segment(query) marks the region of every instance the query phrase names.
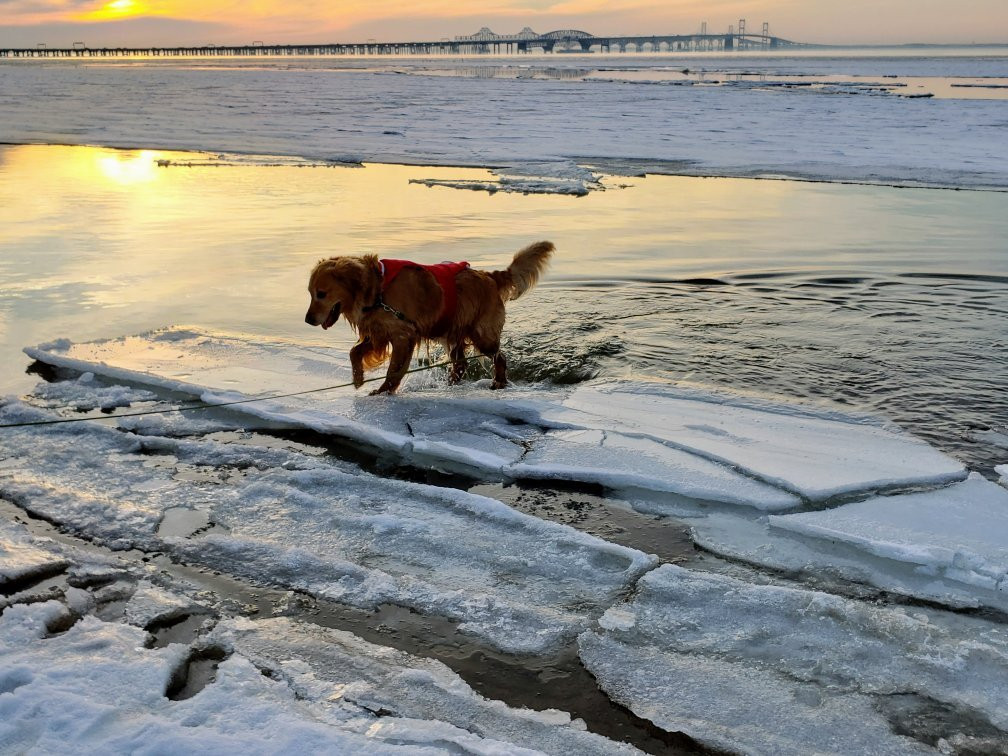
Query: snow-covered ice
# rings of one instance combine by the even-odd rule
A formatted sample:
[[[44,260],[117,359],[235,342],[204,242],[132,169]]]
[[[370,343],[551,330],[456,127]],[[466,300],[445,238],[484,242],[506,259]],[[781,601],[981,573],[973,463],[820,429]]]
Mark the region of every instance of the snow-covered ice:
[[[848,544],[870,556],[909,564],[918,574],[962,584],[982,595],[1001,594],[1001,606],[1008,607],[1008,491],[974,473],[965,481],[942,489],[892,496],[877,497],[825,511],[769,517],[770,526],[815,539]]]
[[[609,385],[586,386],[573,393],[558,410],[543,412],[544,419],[560,424],[567,422],[600,431],[615,430],[625,437],[648,439],[729,465],[759,480],[815,501],[877,488],[914,484],[923,485],[944,483],[965,477],[963,465],[923,442],[867,422],[857,422],[845,416],[766,403],[749,403],[736,397],[705,396],[697,392],[676,391],[660,384],[613,383]]]
[[[502,649],[534,653],[556,648],[574,636],[656,562],[656,558],[511,509],[498,501],[460,491],[385,479],[302,454],[201,440],[135,436],[95,422],[8,430],[0,455],[0,495],[81,535],[120,549],[166,550],[186,560],[268,584],[292,588],[364,608],[393,603],[457,620],[462,630],[479,635]],[[216,529],[190,538],[158,534],[164,514],[181,507],[208,512]],[[14,401],[0,408],[0,421],[44,419],[52,415]],[[181,474],[194,468],[215,473],[209,480]]]
[[[893,732],[887,714],[886,699],[903,695],[974,714],[1004,732],[1008,725],[1008,634],[1002,625],[925,609],[880,606],[787,585],[755,584],[720,575],[699,573],[667,564],[641,578],[634,599],[609,610],[600,621],[601,630],[585,632],[579,639],[580,657],[610,696],[668,730],[682,730],[711,746],[757,753],[913,753],[923,746]]]
[[[876,556],[864,549],[840,539],[806,537],[787,529],[769,526],[768,518],[741,517],[737,512],[721,512],[686,513],[692,539],[702,549],[713,554],[757,567],[786,573],[816,585],[847,592],[877,594],[881,591],[916,599],[935,602],[954,608],[968,609],[986,607],[1008,612],[1008,596],[1002,591],[993,591],[950,577],[939,571],[921,569],[917,563]],[[948,544],[953,545],[956,537],[949,535]]]
[[[72,382],[62,381],[51,383],[44,382],[37,385],[33,392],[34,397],[54,407],[65,406],[69,400],[76,411],[87,411],[96,409],[107,410],[130,406],[131,402],[155,400],[156,395],[148,391],[141,391],[123,386],[96,385],[93,373],[85,372]]]
[[[565,754],[629,753],[637,750],[585,731],[583,722],[573,721],[568,713],[552,710],[543,711],[517,710],[478,695],[453,672],[439,662],[364,641],[351,633],[321,628],[285,618],[258,621],[238,619],[218,624],[209,641],[240,653],[309,700],[345,701],[371,712],[385,711],[396,717],[424,720],[438,719],[489,738],[548,753]]]
[[[334,434],[409,458],[415,464],[427,464],[480,477],[559,479],[654,491],[775,511],[798,507],[802,497],[815,500],[892,486],[946,483],[966,477],[963,465],[916,439],[872,423],[834,413],[681,390],[662,384],[611,382],[558,390],[540,386],[496,394],[467,386],[426,392],[417,389],[429,376],[408,384],[398,398],[370,399],[345,390],[234,406],[230,410],[269,422]],[[179,328],[146,335],[80,345],[25,349],[31,357],[50,364],[201,397],[209,403],[330,386],[350,377],[345,355]]]
[[[0,452],[0,496],[101,544],[163,552],[188,564],[370,610],[389,603],[452,620],[458,628],[503,651],[548,655],[577,637],[580,657],[610,697],[663,728],[686,733],[715,748],[768,753],[925,753],[932,741],[1000,744],[1008,727],[1008,635],[1003,624],[928,608],[877,605],[738,570],[732,575],[657,565],[657,559],[459,490],[380,478],[346,462],[291,449],[242,444],[241,433],[214,434],[243,424],[311,428],[398,455],[401,460],[482,477],[559,479],[598,483],[640,495],[640,505],[689,519],[699,545],[742,561],[793,572],[852,595],[851,581],[954,606],[1003,608],[1005,492],[942,453],[875,420],[818,409],[640,382],[596,381],[571,388],[517,387],[501,395],[478,383],[449,389],[427,373],[390,399],[340,393],[272,400],[202,414],[7,429]],[[254,620],[225,619],[201,641],[232,652],[213,683],[193,698],[230,695],[237,686],[296,728],[336,727],[341,739],[381,726],[369,744],[445,745],[464,750],[610,751],[616,748],[561,712],[520,712],[481,697],[441,664],[289,619]],[[104,393],[123,401],[175,403],[196,395],[208,403],[339,383],[346,374],[344,354],[183,328],[79,346],[64,342],[28,351],[49,364],[91,374],[23,402],[9,397],[0,407],[0,423],[52,418]],[[153,654],[168,675],[188,657],[141,647],[144,629],[195,614],[206,632],[202,600],[146,572],[104,587],[103,598],[71,587],[64,609],[36,602],[35,639],[14,634],[31,654],[53,653],[75,633]],[[16,529],[0,540],[0,569],[15,575],[14,565],[66,566],[63,556]],[[16,695],[55,695],[46,676],[72,656],[37,656],[44,674],[12,672]],[[126,630],[88,614],[101,602],[121,601]],[[43,640],[45,626],[65,623],[69,612],[87,615],[65,634]],[[915,740],[904,733],[917,711],[932,729]],[[151,703],[157,733],[178,726]],[[268,670],[272,679],[250,687],[247,670]],[[24,708],[15,708],[15,733],[32,726]],[[29,609],[15,604],[2,619],[27,621]],[[903,486],[931,490],[877,495],[877,489]],[[810,500],[832,498],[833,509],[809,509]],[[178,512],[199,514],[190,534]]]
[[[22,526],[0,519],[0,589],[4,589],[7,585],[23,579],[59,571],[69,563],[62,555],[38,547]]]
[[[174,675],[185,664],[190,649],[180,643],[153,649],[145,648],[145,631],[130,625],[103,621],[87,615],[64,633],[49,638],[48,624],[65,610],[59,602],[8,607],[0,618],[0,748],[6,752],[62,753],[70,744],[76,752],[236,753],[265,754],[302,752],[405,753],[535,753],[529,749],[488,739],[435,719],[381,716],[339,698],[303,701],[287,683],[269,679],[245,657],[234,655],[219,664],[214,682],[190,698],[172,702],[165,695]]]
[[[0,522],[0,550],[5,562],[30,568],[41,561],[66,573],[55,595],[21,590],[0,605],[0,752],[55,752],[71,745],[74,752],[176,752],[180,749],[211,753],[312,751],[506,754],[554,753],[637,753],[635,748],[587,732],[584,723],[559,710],[534,711],[514,708],[476,694],[461,678],[440,662],[364,641],[348,632],[328,629],[287,617],[252,621],[228,612],[246,611],[227,596],[205,591],[174,573],[129,555],[123,559],[91,546],[69,544],[30,534],[23,525]],[[172,625],[194,614],[203,623],[188,636],[156,638],[156,625]],[[189,665],[194,660],[219,660],[212,673],[202,676]]]

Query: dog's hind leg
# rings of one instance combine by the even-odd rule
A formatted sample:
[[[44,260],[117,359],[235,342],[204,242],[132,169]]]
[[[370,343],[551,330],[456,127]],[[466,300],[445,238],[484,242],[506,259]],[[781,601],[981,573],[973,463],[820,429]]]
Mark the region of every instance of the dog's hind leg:
[[[491,385],[491,389],[501,389],[508,385],[507,374],[507,365],[505,356],[499,349],[494,353],[493,358],[495,377]]]
[[[454,385],[461,381],[466,369],[467,363],[465,354],[466,348],[464,341],[454,345],[450,351],[450,359],[452,363],[452,368],[449,377],[449,384]]]
[[[508,384],[507,375],[507,364],[505,356],[500,350],[500,345],[499,340],[481,340],[476,343],[476,348],[484,355],[492,358],[494,369],[494,379],[491,385],[491,389],[502,389]]]

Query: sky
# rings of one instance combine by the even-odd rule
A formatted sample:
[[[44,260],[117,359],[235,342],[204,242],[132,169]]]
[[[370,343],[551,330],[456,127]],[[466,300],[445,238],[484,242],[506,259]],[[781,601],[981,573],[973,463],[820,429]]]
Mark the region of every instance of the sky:
[[[694,33],[705,20],[710,32],[721,32],[745,17],[749,31],[759,31],[766,20],[773,35],[797,41],[832,44],[964,43],[1008,42],[1008,0],[493,0],[464,3],[451,0],[121,0],[0,0],[0,47],[70,46],[76,41],[92,46],[194,45],[263,42],[272,43],[435,40],[473,32],[486,25],[498,33],[514,33],[528,25],[537,32],[574,28],[598,35]]]

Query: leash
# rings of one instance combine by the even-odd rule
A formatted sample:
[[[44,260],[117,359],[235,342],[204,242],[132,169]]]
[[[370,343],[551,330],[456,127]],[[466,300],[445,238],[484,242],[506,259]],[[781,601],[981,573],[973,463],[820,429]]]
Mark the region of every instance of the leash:
[[[130,417],[135,417],[176,412],[198,411],[245,404],[324,392],[354,386],[353,382],[330,386],[280,394],[273,394],[212,404],[202,403],[191,406],[176,407],[164,409],[102,415],[95,417],[62,418],[47,420],[0,424],[0,429],[51,425],[108,420]],[[452,365],[450,360],[407,370],[403,375],[425,371]],[[377,376],[363,380],[362,384],[380,380],[384,380],[384,376]],[[484,355],[471,355],[465,358],[466,364]]]

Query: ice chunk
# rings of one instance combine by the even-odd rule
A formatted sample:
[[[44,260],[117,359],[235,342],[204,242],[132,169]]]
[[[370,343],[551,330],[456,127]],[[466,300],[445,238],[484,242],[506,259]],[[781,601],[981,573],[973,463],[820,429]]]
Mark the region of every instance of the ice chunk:
[[[597,539],[567,527],[515,512],[498,501],[462,492],[318,468],[305,471],[272,470],[261,475],[234,497],[221,498],[213,507],[213,520],[229,530],[229,536],[210,534],[199,540],[167,539],[180,554],[260,581],[281,583],[368,609],[389,601],[460,621],[462,629],[479,635],[510,651],[537,652],[558,646],[581,629],[656,562],[656,558]]]
[[[348,389],[233,406],[227,411],[254,418],[253,422],[298,426],[341,436],[376,449],[397,454],[415,465],[428,465],[477,477],[559,479],[649,490],[745,505],[775,511],[796,507],[801,501],[793,495],[732,469],[734,464],[708,459],[666,437],[644,437],[635,429],[621,426],[616,415],[600,420],[598,415],[573,410],[563,404],[569,392],[561,389],[510,390],[505,397],[471,386],[423,392],[411,381],[396,399],[368,399]],[[345,357],[318,354],[315,350],[264,340],[258,342],[225,335],[171,329],[151,334],[54,350],[26,349],[33,358],[71,369],[94,371],[107,377],[200,396],[208,402],[313,389],[350,379]],[[653,405],[653,394],[646,391],[638,396],[641,408]],[[598,430],[606,430],[605,438],[594,444]]]
[[[150,401],[157,398],[153,392],[117,385],[104,385],[96,381],[93,373],[87,371],[76,380],[51,383],[39,383],[32,391],[33,396],[45,402],[47,406],[58,406],[68,404],[78,411],[87,411],[96,409],[109,410],[120,407],[127,407],[136,402]]]
[[[167,550],[191,562],[287,588],[295,588],[368,609],[389,602],[448,617],[503,649],[536,653],[567,643],[657,562],[656,558],[514,510],[498,501],[460,491],[379,478],[345,465],[284,450],[247,447],[208,440],[137,437],[91,422],[76,424],[8,429],[9,446],[0,448],[0,493],[56,522],[117,548],[139,545],[148,550]],[[216,530],[198,538],[173,537],[157,532],[166,512],[180,508],[209,511]],[[48,417],[44,412],[15,402],[0,409],[0,421]],[[195,467],[212,470],[221,468],[211,480],[190,474]],[[31,459],[7,454],[22,447],[34,450]]]
[[[870,593],[880,590],[958,608],[977,608],[986,606],[1008,612],[1008,594],[986,591],[939,574],[928,574],[915,564],[875,556],[858,547],[837,539],[805,536],[787,529],[769,526],[766,518],[753,518],[727,512],[708,512],[703,516],[690,518],[689,523],[693,540],[702,549],[731,560],[787,573],[818,586],[828,586],[837,590]]]
[[[553,709],[541,712],[511,708],[500,702],[482,698],[443,663],[367,642],[347,632],[322,628],[283,618],[260,621],[237,619],[219,624],[212,633],[212,641],[237,651],[288,684],[304,698],[347,702],[371,711],[388,711],[399,717],[422,720],[439,719],[464,729],[478,732],[484,737],[551,754],[637,753],[636,749],[585,731],[583,723],[572,723],[570,715]]]
[[[142,629],[86,617],[61,635],[43,639],[46,621],[53,612],[63,610],[57,602],[9,607],[0,618],[0,741],[5,751],[65,752],[67,748],[88,753],[149,752],[175,753],[192,752],[267,754],[315,752],[440,754],[450,752],[491,753],[530,753],[527,749],[491,740],[434,719],[377,716],[363,708],[336,700],[300,701],[287,683],[270,680],[246,659],[236,654],[220,663],[214,681],[191,698],[173,702],[164,696],[170,680],[185,664],[188,649],[179,643],[156,649],[145,649]]]
[[[684,732],[708,747],[736,753],[805,756],[811,754],[845,756],[856,753],[891,754],[935,753],[928,747],[894,734],[869,697],[831,690],[813,684],[796,682],[779,673],[736,662],[694,656],[659,647],[627,643],[588,631],[578,639],[582,660],[612,699],[669,732]]]
[[[823,726],[800,732],[806,748],[845,753],[864,751],[858,740],[868,732],[895,751],[906,745],[890,733],[885,737],[882,715],[873,715],[864,697],[908,694],[939,702],[969,716],[977,716],[1008,733],[1008,637],[1002,624],[920,608],[887,607],[785,585],[757,585],[722,575],[698,573],[667,564],[641,578],[634,599],[620,610],[634,613],[635,623],[609,623],[604,633],[586,632],[579,640],[583,659],[605,690],[644,716],[679,726],[700,714],[702,721],[696,737],[709,737],[712,724],[703,717],[706,705],[714,722],[736,718],[748,737],[759,736],[760,750],[775,750],[790,710],[777,710],[787,696],[822,707]],[[680,673],[699,682],[678,690]],[[811,711],[798,707],[800,718]]]
[[[967,473],[960,463],[915,438],[834,413],[743,400],[736,397],[703,395],[658,384],[614,383],[580,387],[556,409],[542,413],[545,420],[574,427],[613,431],[627,437],[647,439],[727,464],[758,479],[816,501],[838,495],[890,486],[940,484],[964,478]]]
[[[181,617],[199,608],[194,603],[175,593],[167,591],[154,585],[147,581],[142,581],[138,586],[126,605],[124,616],[126,622],[141,628],[146,628],[153,623],[167,621]]]
[[[38,575],[43,576],[58,572],[68,565],[68,561],[60,555],[36,545],[34,537],[30,536],[24,527],[0,519],[0,590],[7,584]]]
[[[999,476],[999,482],[1003,487],[1008,487],[1008,465],[1001,465],[995,467],[995,471]]]
[[[797,507],[801,501],[792,494],[735,472],[729,467],[668,445],[659,440],[640,438],[613,430],[594,429],[590,430],[551,430],[532,444],[531,451],[518,463],[509,468],[510,474],[520,478],[547,480],[554,479],[596,483],[615,489],[636,489],[749,506],[762,510],[775,511]],[[614,418],[607,427],[619,427]]]
[[[234,406],[228,410],[264,421],[336,434],[410,460],[478,476],[552,478],[639,488],[778,511],[799,506],[799,497],[815,500],[891,486],[943,484],[966,477],[962,465],[919,440],[867,421],[835,413],[682,390],[663,384],[612,382],[581,386],[572,391],[539,387],[532,391],[513,390],[495,397],[477,387],[417,391],[409,381],[402,395],[394,399],[367,399],[348,389]],[[200,396],[208,402],[319,388],[350,379],[346,357],[295,345],[186,330],[170,329],[146,335],[55,350],[25,349],[31,357],[56,365]]]
[[[81,423],[31,428],[7,429],[0,452],[0,496],[13,500],[25,509],[98,539],[115,548],[154,547],[153,537],[164,510],[171,506],[202,502],[204,497],[200,491],[173,480],[166,471],[150,464],[141,454],[143,445],[141,441],[98,423]],[[13,403],[0,408],[0,422],[22,422],[51,419],[52,415],[19,403]],[[32,449],[30,457],[18,455],[17,449]]]
[[[866,555],[909,565],[919,574],[958,584],[988,603],[1000,594],[1002,606],[1008,604],[1008,491],[973,472],[966,481],[938,490],[873,498],[824,511],[769,517],[770,526],[812,538],[849,545]]]

